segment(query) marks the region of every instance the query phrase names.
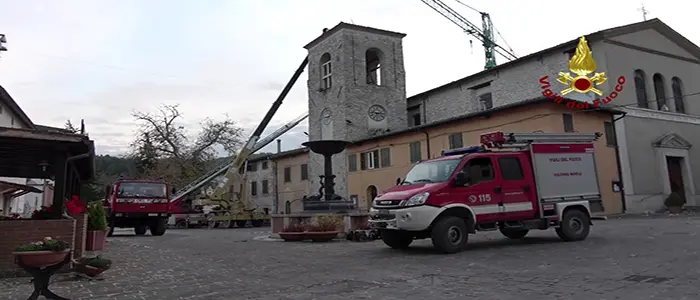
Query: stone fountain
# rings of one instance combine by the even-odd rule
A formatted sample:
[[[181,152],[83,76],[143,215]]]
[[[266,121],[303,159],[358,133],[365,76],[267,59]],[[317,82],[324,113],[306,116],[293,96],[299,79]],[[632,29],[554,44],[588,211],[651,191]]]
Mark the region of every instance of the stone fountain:
[[[342,152],[350,143],[346,141],[338,140],[318,140],[316,141],[310,141],[302,143],[302,145],[309,148],[312,152],[323,155],[324,159],[324,173],[320,177],[320,187],[317,195],[310,196],[304,200],[304,211],[334,211],[341,212],[354,209],[356,205],[352,202],[335,193],[335,180],[336,176],[333,173],[332,156]]]
[[[320,187],[317,194],[303,199],[303,211],[284,214],[271,214],[273,234],[280,232],[289,224],[304,223],[313,223],[315,219],[321,216],[334,216],[342,219],[342,228],[338,228],[343,232],[359,228],[365,223],[368,217],[368,213],[356,210],[358,204],[335,193],[335,176],[333,172],[332,156],[341,153],[350,143],[346,141],[338,140],[319,140],[315,141],[309,141],[302,144],[313,152],[324,156],[324,170],[323,175],[319,175],[321,187]]]

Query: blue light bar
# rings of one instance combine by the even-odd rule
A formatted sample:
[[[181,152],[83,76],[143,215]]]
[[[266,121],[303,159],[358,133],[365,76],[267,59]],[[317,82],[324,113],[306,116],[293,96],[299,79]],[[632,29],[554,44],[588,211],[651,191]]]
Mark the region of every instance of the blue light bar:
[[[465,154],[482,152],[482,147],[480,146],[468,146],[470,147],[458,148],[460,149],[443,150],[442,153],[443,156],[461,155]]]

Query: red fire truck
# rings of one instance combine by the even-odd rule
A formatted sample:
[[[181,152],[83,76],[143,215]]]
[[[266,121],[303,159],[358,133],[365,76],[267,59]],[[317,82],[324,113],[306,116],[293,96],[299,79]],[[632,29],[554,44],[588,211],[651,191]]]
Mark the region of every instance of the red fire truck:
[[[413,167],[400,184],[383,192],[373,200],[370,212],[370,223],[380,230],[383,241],[390,247],[398,249],[407,248],[414,239],[431,238],[434,248],[445,253],[454,253],[466,248],[468,234],[478,231],[499,230],[506,237],[516,239],[525,237],[529,230],[555,228],[557,235],[564,241],[583,240],[588,236],[591,224],[590,201],[600,201],[601,197],[594,154],[594,142],[600,137],[601,133],[514,133],[492,132],[481,135],[481,146],[444,151],[441,157],[420,162]]]
[[[168,184],[163,181],[155,180],[134,180],[120,179],[113,184],[106,186],[105,193],[105,205],[107,212],[109,231],[108,235],[111,236],[115,228],[134,228],[135,235],[144,235],[149,228],[152,236],[161,236],[166,232],[168,219],[170,215],[169,208],[169,196]]]

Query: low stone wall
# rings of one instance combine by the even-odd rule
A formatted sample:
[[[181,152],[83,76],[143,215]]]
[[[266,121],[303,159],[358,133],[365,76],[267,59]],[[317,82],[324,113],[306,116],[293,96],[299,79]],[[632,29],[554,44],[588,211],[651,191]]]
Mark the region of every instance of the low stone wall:
[[[70,243],[75,250],[75,238],[76,220],[68,219],[62,219],[60,220],[0,220],[0,278],[6,277],[23,276],[28,276],[25,272],[15,265],[12,253],[17,246],[36,241],[42,240],[46,237],[51,237],[55,239],[60,239]]]
[[[342,226],[343,227],[338,229],[342,232],[348,232],[346,231],[357,229],[366,223],[369,215],[368,213],[356,212],[351,213],[305,213],[283,214],[275,214],[271,215],[271,230],[273,234],[277,234],[290,224],[309,223],[313,223],[320,216],[335,216],[343,219]]]

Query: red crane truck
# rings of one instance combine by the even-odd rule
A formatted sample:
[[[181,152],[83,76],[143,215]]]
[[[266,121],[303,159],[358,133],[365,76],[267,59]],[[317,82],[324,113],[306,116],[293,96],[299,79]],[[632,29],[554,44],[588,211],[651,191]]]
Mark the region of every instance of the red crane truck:
[[[492,132],[480,135],[481,145],[445,151],[441,157],[420,162],[411,169],[400,184],[385,191],[376,197],[372,203],[369,222],[378,229],[385,244],[395,249],[408,248],[414,239],[431,238],[434,248],[445,253],[453,253],[463,250],[466,246],[469,234],[478,231],[499,230],[506,237],[516,239],[525,237],[529,230],[555,228],[557,235],[564,241],[583,240],[588,236],[591,224],[590,201],[599,201],[601,197],[595,161],[594,142],[600,137],[601,133],[514,133]]]
[[[114,233],[114,228],[134,228],[135,235],[144,235],[149,228],[152,236],[161,236],[165,234],[167,227],[167,222],[170,215],[169,193],[168,184],[163,181],[155,180],[136,180],[120,179],[113,184],[105,187],[105,205],[107,212],[109,231],[108,235],[110,236]]]

